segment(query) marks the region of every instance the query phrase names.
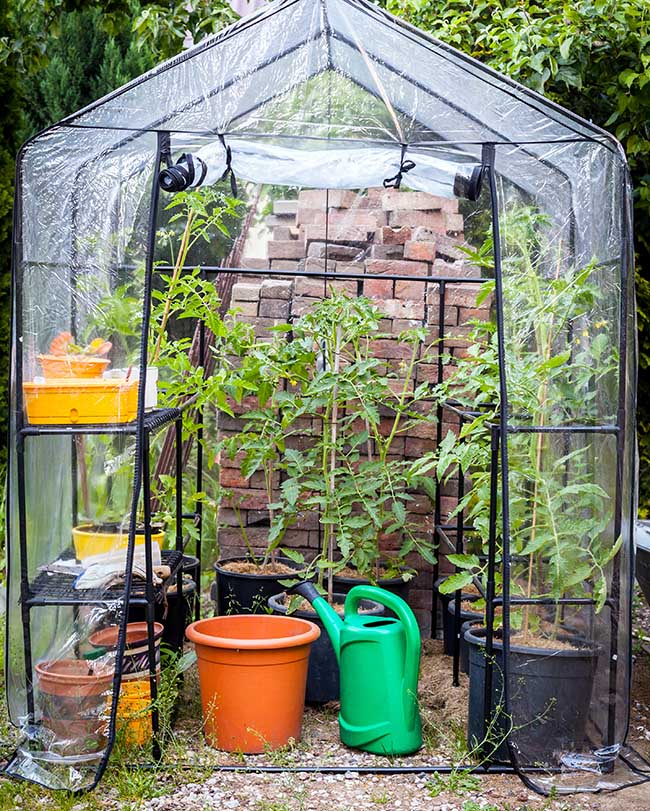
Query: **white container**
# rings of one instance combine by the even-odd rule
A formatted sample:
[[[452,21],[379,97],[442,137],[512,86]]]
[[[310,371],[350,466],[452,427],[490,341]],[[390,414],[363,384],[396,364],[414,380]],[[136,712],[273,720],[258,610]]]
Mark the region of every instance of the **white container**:
[[[146,372],[145,405],[145,411],[151,411],[157,409],[158,397],[158,382],[159,372],[158,367],[148,366]],[[109,379],[126,379],[127,375],[131,379],[139,379],[139,370],[135,368],[131,367],[131,369],[113,369],[104,373],[103,377]]]

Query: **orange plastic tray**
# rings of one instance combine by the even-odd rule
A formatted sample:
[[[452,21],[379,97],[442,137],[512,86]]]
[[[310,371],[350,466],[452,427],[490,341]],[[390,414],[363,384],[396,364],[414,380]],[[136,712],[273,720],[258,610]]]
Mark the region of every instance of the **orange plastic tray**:
[[[90,379],[61,378],[23,384],[23,389],[27,418],[30,424],[95,424],[131,422],[137,415],[138,381],[113,380],[100,378]]]

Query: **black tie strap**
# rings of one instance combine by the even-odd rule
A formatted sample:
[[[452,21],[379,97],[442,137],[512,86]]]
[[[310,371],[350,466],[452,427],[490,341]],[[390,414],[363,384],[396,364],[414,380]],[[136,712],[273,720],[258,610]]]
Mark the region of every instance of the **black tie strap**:
[[[402,181],[403,174],[405,174],[412,170],[416,165],[414,161],[404,159],[407,148],[407,144],[402,144],[402,146],[399,169],[396,175],[392,177],[384,179],[383,184],[384,188],[390,188],[399,189]]]
[[[230,176],[230,184],[233,197],[238,198],[238,191],[236,178],[231,165],[232,155],[230,146],[226,144],[224,136],[220,134],[218,136],[221,143],[225,150],[226,156],[226,168],[220,178],[221,182]]]

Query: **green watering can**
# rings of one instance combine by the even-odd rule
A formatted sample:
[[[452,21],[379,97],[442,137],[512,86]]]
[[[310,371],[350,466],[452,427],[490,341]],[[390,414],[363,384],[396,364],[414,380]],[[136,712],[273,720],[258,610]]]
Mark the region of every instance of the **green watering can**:
[[[290,589],[308,600],[313,606],[329,635],[340,666],[341,709],[339,716],[340,738],[348,746],[381,755],[405,755],[418,750],[422,746],[421,723],[417,703],[417,694],[420,653],[420,633],[414,614],[403,599],[383,589],[370,586],[358,586],[351,589],[345,600],[344,620],[338,615],[310,582],[304,582]],[[392,610],[397,618],[358,614],[359,603],[364,599],[376,601]]]

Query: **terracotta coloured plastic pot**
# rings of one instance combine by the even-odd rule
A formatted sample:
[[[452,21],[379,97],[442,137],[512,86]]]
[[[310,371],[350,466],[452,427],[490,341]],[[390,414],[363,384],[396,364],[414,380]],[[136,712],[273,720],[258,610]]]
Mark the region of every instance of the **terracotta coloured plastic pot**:
[[[100,357],[84,355],[52,355],[44,354],[38,356],[44,378],[49,379],[74,378],[95,378],[100,377],[110,363],[110,360]]]
[[[106,709],[113,678],[113,670],[84,660],[62,659],[37,663],[35,667],[39,694],[39,702],[43,717],[43,726],[53,735],[47,750],[62,755],[78,755],[95,752],[106,746]]]
[[[147,675],[149,671],[149,656],[147,623],[143,622],[127,623],[126,632],[125,648],[122,663],[122,675],[124,679],[135,678],[143,674]],[[90,635],[89,642],[95,648],[113,651],[117,649],[119,626],[111,625]],[[165,627],[160,623],[154,621],[154,637],[156,669],[160,668],[160,641]]]
[[[200,620],[187,627],[187,637],[196,646],[205,732],[208,743],[218,749],[247,753],[256,753],[286,745],[290,738],[300,739],[310,645],[320,636],[320,629],[311,622],[291,617],[260,615],[231,615]]]

